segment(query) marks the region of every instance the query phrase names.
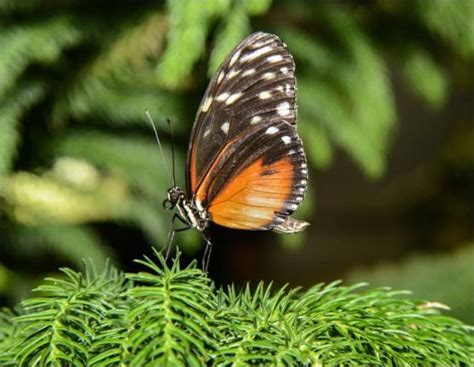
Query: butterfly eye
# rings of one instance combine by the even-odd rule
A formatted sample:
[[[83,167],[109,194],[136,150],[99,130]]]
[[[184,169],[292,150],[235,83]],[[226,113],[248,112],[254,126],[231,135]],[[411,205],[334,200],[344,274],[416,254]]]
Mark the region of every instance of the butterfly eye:
[[[164,209],[170,211],[168,210],[172,210],[175,206],[175,204],[171,201],[169,199],[165,199],[162,204],[162,205]]]

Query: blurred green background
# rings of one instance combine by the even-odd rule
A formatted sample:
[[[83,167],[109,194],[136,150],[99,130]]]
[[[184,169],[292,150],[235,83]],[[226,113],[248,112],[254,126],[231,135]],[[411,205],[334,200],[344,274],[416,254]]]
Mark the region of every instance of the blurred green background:
[[[302,286],[342,278],[349,282],[362,280],[381,285],[413,289],[414,296],[450,304],[454,315],[474,324],[474,247],[473,243],[474,155],[473,107],[474,0],[337,1],[197,0],[84,2],[76,0],[4,0],[0,2],[0,305],[16,304],[43,277],[66,265],[81,268],[82,258],[91,258],[99,269],[108,257],[123,270],[134,270],[133,259],[152,252],[150,246],[163,246],[172,216],[160,207],[169,183],[152,131],[145,120],[144,110],[148,108],[158,125],[168,160],[170,136],[164,119],[171,118],[177,132],[179,182],[184,185],[184,158],[194,114],[210,77],[230,50],[250,32],[260,30],[276,33],[286,42],[297,63],[299,115],[298,122],[310,164],[310,192],[296,216],[310,221],[313,225],[303,235],[287,236],[213,228],[213,252],[209,274],[220,283],[262,279]],[[201,239],[190,231],[175,238],[189,260],[202,255]]]

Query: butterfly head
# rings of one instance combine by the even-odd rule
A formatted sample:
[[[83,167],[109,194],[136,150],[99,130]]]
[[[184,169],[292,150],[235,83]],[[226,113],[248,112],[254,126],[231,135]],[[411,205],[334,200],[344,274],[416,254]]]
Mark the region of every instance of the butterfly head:
[[[177,186],[172,186],[167,192],[167,198],[163,201],[163,205],[164,209],[169,210],[171,210],[175,208],[177,204],[185,199],[185,195],[183,189]]]

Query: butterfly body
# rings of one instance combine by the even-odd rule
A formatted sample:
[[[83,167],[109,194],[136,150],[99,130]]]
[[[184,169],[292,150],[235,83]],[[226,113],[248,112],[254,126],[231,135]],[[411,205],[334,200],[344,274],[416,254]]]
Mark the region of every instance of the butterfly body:
[[[286,46],[277,36],[257,31],[237,45],[220,67],[208,87],[200,105],[192,130],[187,160],[187,194],[181,188],[174,186],[168,190],[168,196],[164,204],[167,209],[177,208],[179,219],[189,228],[195,228],[205,233],[210,221],[226,227],[247,230],[270,230],[286,233],[300,232],[310,224],[289,217],[302,203],[307,186],[308,174],[306,159],[301,140],[296,132],[296,91],[295,66]]]
[[[183,189],[178,186],[173,186],[168,191],[167,198],[164,203],[165,208],[170,210],[176,207],[177,210],[184,223],[191,228],[198,229],[201,233],[207,229],[209,222],[209,217],[206,211],[202,207],[198,208],[195,202],[187,199]]]

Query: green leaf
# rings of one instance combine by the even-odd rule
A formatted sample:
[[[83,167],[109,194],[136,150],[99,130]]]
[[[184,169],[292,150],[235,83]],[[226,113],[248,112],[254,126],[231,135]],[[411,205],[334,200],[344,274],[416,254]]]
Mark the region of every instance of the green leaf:
[[[168,37],[168,45],[162,57],[157,69],[157,74],[160,81],[168,88],[176,88],[189,83],[189,79],[193,65],[204,52],[206,37],[209,31],[209,27],[210,19],[213,14],[223,12],[227,7],[229,2],[208,0],[202,1],[193,0],[189,1],[169,0],[168,5],[170,16],[170,29]]]
[[[404,59],[402,71],[409,84],[414,91],[430,105],[435,108],[439,108],[445,102],[448,90],[448,82],[444,71],[433,59],[429,54],[420,48],[412,48],[407,54],[405,59]]]
[[[360,364],[383,365],[416,365],[420,363],[451,365],[470,365],[474,349],[474,329],[453,318],[441,315],[438,308],[406,299],[406,292],[392,291],[387,288],[365,289],[366,284],[343,286],[338,281],[327,285],[319,284],[305,291],[260,283],[255,287],[217,289],[210,279],[192,263],[183,269],[179,255],[169,263],[159,253],[155,262],[147,258],[137,261],[142,267],[141,271],[125,276],[109,267],[99,274],[89,267],[82,273],[63,268],[63,278],[51,278],[35,290],[37,295],[24,301],[22,314],[16,317],[9,311],[0,312],[0,320],[5,327],[0,335],[0,360],[3,365],[31,365],[35,360],[43,365],[68,364],[91,366],[130,365],[148,366],[161,365],[191,366],[212,365],[304,365],[309,363],[323,365]]]
[[[460,0],[455,2],[443,0],[437,0],[429,1],[417,0],[415,4],[415,9],[418,16],[428,29],[432,31],[440,37],[446,44],[454,49],[465,57],[472,57],[474,54],[474,24],[473,20],[474,8],[474,2],[470,0]]]
[[[99,220],[123,218],[127,211],[127,189],[120,180],[113,178],[104,179],[95,186],[86,190],[79,189],[69,184],[56,179],[46,174],[41,176],[25,172],[20,172],[3,178],[0,187],[0,196],[12,207],[15,220],[23,224],[36,225],[47,223],[62,223],[75,224]]]
[[[216,36],[215,45],[210,55],[209,68],[209,76],[212,77],[220,65],[235,46],[237,44],[248,34],[250,27],[248,17],[243,6],[238,1],[224,19]]]
[[[317,121],[311,121],[309,117],[307,120],[304,116],[300,116],[299,119],[298,126],[301,136],[305,137],[306,143],[304,144],[305,150],[311,163],[312,163],[318,168],[325,169],[331,164],[333,157],[333,150],[327,129]]]
[[[8,98],[0,98],[0,175],[8,172],[12,168],[14,158],[20,142],[20,118],[30,106],[39,100],[44,93],[44,86],[39,83],[29,83],[19,86],[10,92]]]
[[[26,25],[6,28],[8,30],[0,29],[0,43],[2,46],[2,56],[0,59],[0,79],[2,82],[0,85],[0,99],[13,86],[18,78],[28,65],[32,63],[52,64],[60,58],[63,50],[77,43],[80,39],[81,34],[75,26],[70,18],[62,16],[58,16],[50,19],[32,23]]]
[[[267,12],[271,6],[272,2],[272,0],[243,0],[242,3],[246,10],[246,12],[252,15],[260,15]]]
[[[291,28],[285,28],[281,32],[292,53],[305,64],[298,80],[298,99],[301,113],[306,121],[311,120],[322,125],[332,142],[343,148],[354,158],[369,177],[380,177],[384,172],[386,154],[388,150],[390,133],[395,119],[395,108],[390,86],[383,61],[358,24],[343,10],[330,7],[322,7],[319,14],[328,24],[334,35],[343,47],[343,51]],[[317,154],[311,154],[313,162],[317,162]]]

